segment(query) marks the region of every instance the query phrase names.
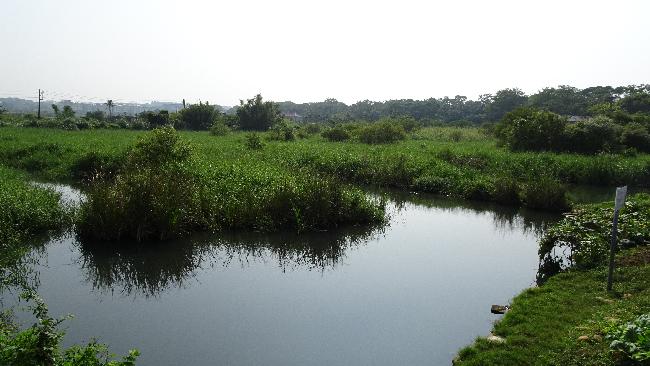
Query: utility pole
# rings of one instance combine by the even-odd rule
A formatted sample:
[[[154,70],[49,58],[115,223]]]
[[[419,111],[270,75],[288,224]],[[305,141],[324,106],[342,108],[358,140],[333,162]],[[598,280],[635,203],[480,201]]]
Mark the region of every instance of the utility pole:
[[[40,88],[38,91],[38,119],[42,118],[41,117],[41,101],[43,101],[44,90],[42,92]]]

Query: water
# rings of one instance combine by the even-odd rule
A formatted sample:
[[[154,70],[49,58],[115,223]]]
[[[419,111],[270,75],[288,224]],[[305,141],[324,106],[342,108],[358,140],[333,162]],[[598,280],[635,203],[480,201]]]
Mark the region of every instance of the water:
[[[537,266],[537,241],[545,222],[554,221],[556,216],[489,205],[471,204],[424,195],[391,194],[389,227],[381,229],[349,229],[303,235],[285,234],[267,235],[252,233],[196,236],[188,240],[150,245],[109,246],[81,244],[70,234],[54,239],[32,254],[39,262],[33,269],[39,273],[39,293],[47,301],[52,315],[75,314],[67,324],[66,345],[87,341],[92,337],[109,344],[113,353],[123,354],[132,347],[141,350],[140,365],[412,365],[449,365],[459,348],[471,343],[476,336],[488,334],[498,316],[489,313],[491,304],[505,304],[523,289],[534,285]],[[23,312],[17,315],[27,325],[34,321]]]

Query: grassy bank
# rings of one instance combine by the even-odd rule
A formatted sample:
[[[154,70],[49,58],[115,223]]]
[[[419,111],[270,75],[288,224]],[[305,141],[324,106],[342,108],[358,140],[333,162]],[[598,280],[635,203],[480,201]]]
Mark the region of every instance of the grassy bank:
[[[296,176],[302,171],[307,177],[315,173],[355,184],[374,184],[475,200],[491,201],[534,208],[565,210],[568,204],[563,186],[570,184],[608,185],[623,184],[647,186],[650,181],[650,155],[640,154],[632,156],[603,154],[593,156],[544,152],[511,152],[496,146],[496,141],[478,129],[464,128],[432,127],[410,133],[406,140],[390,144],[370,145],[354,141],[330,142],[316,134],[292,141],[263,140],[263,149],[249,149],[246,145],[246,134],[237,132],[222,136],[213,136],[205,132],[180,132],[195,148],[198,160],[208,167],[231,166],[244,171],[264,171],[263,175]],[[52,180],[83,179],[98,168],[111,170],[143,132],[116,130],[69,131],[7,127],[0,129],[0,161],[17,168],[26,170]]]
[[[463,365],[645,365],[648,361],[631,360],[632,354],[645,352],[650,357],[650,345],[647,341],[650,330],[648,325],[640,328],[641,336],[635,340],[634,334],[629,334],[629,322],[650,310],[650,248],[647,240],[650,235],[650,196],[638,195],[629,199],[621,215],[620,237],[631,247],[618,253],[614,292],[606,292],[607,270],[605,263],[608,244],[604,235],[611,223],[611,208],[596,204],[579,206],[565,219],[550,229],[543,241],[541,255],[552,242],[559,247],[571,244],[572,250],[569,267],[557,268],[563,272],[551,277],[541,286],[526,290],[512,301],[512,308],[494,327],[493,334],[506,339],[503,343],[480,338],[472,345],[460,351],[456,364]],[[621,334],[628,338],[626,342],[620,342]]]

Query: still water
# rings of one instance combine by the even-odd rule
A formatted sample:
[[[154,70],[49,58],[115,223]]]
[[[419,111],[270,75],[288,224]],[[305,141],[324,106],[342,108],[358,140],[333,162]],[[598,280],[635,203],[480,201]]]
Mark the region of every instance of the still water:
[[[524,288],[534,285],[538,264],[536,243],[546,223],[558,217],[491,205],[472,204],[419,194],[390,194],[390,224],[385,228],[341,230],[300,235],[247,233],[198,236],[181,241],[160,244],[111,246],[81,244],[70,233],[51,240],[32,253],[38,278],[38,291],[50,306],[51,315],[75,314],[66,324],[65,345],[87,341],[93,337],[109,345],[113,353],[123,354],[132,347],[141,350],[139,365],[449,365],[458,350],[479,335],[487,335],[498,316],[489,314],[491,304],[505,304]],[[18,311],[18,318],[28,326],[34,319]]]

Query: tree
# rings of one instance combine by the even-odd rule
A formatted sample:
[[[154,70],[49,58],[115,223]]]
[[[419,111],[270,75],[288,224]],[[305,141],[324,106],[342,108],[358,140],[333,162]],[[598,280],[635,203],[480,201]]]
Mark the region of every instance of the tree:
[[[237,109],[236,113],[239,119],[240,126],[242,130],[252,130],[263,131],[267,130],[282,119],[282,115],[279,108],[278,104],[270,101],[263,102],[261,94],[257,94],[255,97],[246,101],[240,100],[240,105]]]
[[[57,117],[59,116],[59,108],[56,104],[52,104],[51,107],[53,110],[56,118]]]
[[[561,85],[557,88],[545,88],[541,91],[530,96],[529,101],[529,105],[533,107],[546,110],[564,115],[586,115],[588,106],[586,97],[580,93],[580,90],[574,87],[565,85]]]
[[[180,122],[183,127],[192,130],[208,130],[220,116],[220,112],[215,107],[208,104],[197,104],[191,105],[179,111]]]
[[[486,95],[481,98],[486,103],[486,116],[489,121],[498,121],[507,113],[514,110],[519,107],[523,106],[527,102],[528,98],[523,91],[517,88],[510,89],[504,89],[497,91],[495,95]]]
[[[114,106],[113,100],[110,100],[109,98],[105,104],[108,108],[109,115],[109,119],[113,118],[112,117],[112,110]]]
[[[67,105],[65,105],[60,115],[63,118],[73,118],[75,117],[75,113],[71,106]]]
[[[621,108],[629,113],[637,113],[639,112],[644,113],[650,113],[650,93],[644,92],[636,92],[626,96],[619,101]]]
[[[147,121],[147,122],[152,128],[161,127],[170,124],[170,116],[167,110],[161,110],[157,112],[148,111],[140,113],[139,117]]]
[[[523,107],[508,113],[503,118],[496,126],[495,133],[500,142],[512,150],[554,150],[559,148],[562,144],[563,134],[567,123],[565,118],[555,113],[528,107]]]

